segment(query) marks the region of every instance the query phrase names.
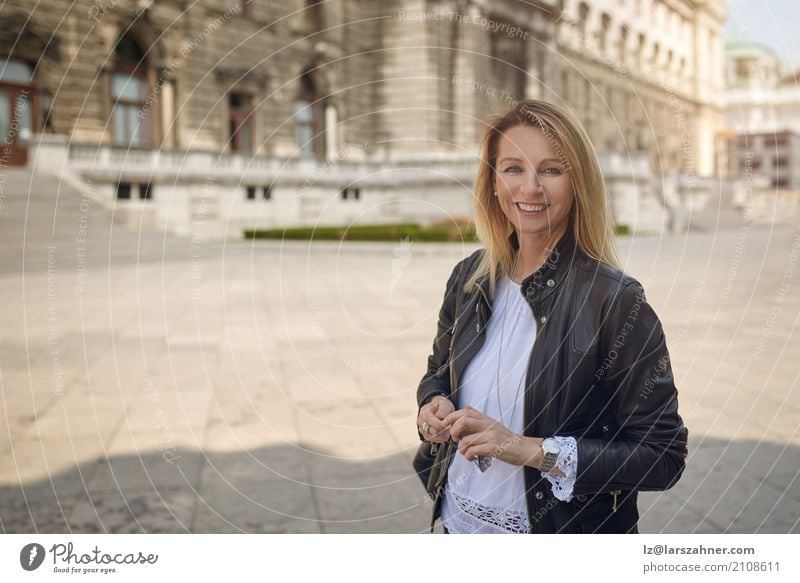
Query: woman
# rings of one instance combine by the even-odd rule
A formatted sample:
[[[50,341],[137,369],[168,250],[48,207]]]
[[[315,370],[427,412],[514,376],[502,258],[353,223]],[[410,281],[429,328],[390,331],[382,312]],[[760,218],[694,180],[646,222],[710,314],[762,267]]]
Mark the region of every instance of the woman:
[[[620,270],[614,247],[614,235],[599,164],[585,131],[570,114],[546,102],[527,100],[488,123],[475,190],[476,230],[485,247],[457,264],[448,282],[428,369],[419,386],[417,426],[421,439],[433,444],[435,460],[426,484],[435,502],[431,527],[440,515],[447,533],[638,533],[637,491],[667,490],[677,482],[685,467],[687,432],[680,417],[667,346],[658,317],[647,302],[641,284]]]

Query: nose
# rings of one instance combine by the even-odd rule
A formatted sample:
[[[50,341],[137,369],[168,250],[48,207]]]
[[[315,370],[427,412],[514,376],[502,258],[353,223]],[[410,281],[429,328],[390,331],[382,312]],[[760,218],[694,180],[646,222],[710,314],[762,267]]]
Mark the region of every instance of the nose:
[[[525,194],[537,194],[543,192],[542,184],[540,178],[536,172],[529,172],[523,185]]]

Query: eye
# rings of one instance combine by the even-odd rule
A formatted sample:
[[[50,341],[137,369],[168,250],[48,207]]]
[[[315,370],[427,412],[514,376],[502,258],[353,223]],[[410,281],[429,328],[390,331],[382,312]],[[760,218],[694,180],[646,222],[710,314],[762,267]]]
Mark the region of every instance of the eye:
[[[555,166],[547,166],[540,171],[541,175],[542,174],[554,176],[561,175],[563,172],[562,168]]]
[[[517,173],[521,172],[521,167],[515,164],[507,167],[504,170],[505,173]]]

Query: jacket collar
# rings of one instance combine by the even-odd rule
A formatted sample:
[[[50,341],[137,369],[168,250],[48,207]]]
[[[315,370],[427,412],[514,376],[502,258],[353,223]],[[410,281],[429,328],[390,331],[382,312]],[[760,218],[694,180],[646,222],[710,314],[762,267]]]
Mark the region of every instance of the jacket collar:
[[[535,302],[543,300],[559,287],[574,260],[578,249],[574,236],[571,231],[567,231],[559,240],[551,251],[546,261],[533,273],[521,281],[521,291],[528,300]],[[485,274],[476,283],[491,310],[491,305],[489,289],[489,275]],[[519,248],[519,244],[516,232],[512,231],[508,239],[515,250]],[[496,282],[498,282],[501,275],[498,270]]]

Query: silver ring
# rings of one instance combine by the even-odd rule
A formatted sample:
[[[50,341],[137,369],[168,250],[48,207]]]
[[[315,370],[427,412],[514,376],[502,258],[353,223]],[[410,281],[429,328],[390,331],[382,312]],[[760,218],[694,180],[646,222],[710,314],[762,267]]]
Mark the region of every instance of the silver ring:
[[[428,435],[430,431],[430,425],[428,422],[424,422],[422,426],[423,434]]]

